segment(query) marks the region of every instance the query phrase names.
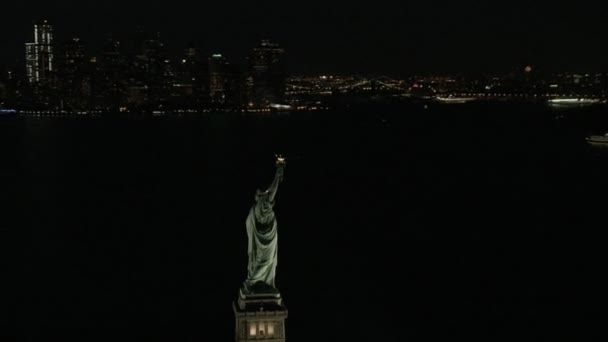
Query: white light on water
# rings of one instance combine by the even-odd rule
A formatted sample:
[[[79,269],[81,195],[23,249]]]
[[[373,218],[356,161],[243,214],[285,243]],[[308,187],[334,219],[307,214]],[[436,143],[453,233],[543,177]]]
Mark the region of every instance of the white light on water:
[[[559,98],[557,99],[550,99],[549,102],[555,104],[571,104],[582,103],[580,104],[587,103],[596,103],[600,101],[594,99],[576,98]]]

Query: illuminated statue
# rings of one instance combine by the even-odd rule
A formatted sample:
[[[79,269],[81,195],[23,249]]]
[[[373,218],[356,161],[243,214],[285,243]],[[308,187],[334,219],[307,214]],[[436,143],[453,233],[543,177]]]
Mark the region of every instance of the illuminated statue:
[[[248,239],[248,252],[249,258],[247,279],[244,284],[244,289],[246,293],[272,293],[277,292],[275,285],[275,277],[277,264],[278,248],[277,222],[273,209],[278,188],[283,178],[286,163],[284,158],[277,156],[277,167],[274,179],[269,188],[265,191],[257,190],[255,197],[255,203],[252,207],[246,220],[246,224]]]

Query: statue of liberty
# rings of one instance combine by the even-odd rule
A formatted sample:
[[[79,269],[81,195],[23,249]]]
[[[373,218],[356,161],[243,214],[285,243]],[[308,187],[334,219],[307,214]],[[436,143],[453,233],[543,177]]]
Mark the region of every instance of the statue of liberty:
[[[278,156],[276,163],[277,167],[274,179],[267,190],[257,190],[255,197],[255,202],[250,211],[246,220],[246,226],[248,238],[248,254],[249,258],[247,279],[244,284],[244,292],[250,294],[269,294],[278,292],[275,286],[275,279],[278,255],[278,245],[277,222],[273,209],[278,188],[283,178],[286,163],[283,157]]]

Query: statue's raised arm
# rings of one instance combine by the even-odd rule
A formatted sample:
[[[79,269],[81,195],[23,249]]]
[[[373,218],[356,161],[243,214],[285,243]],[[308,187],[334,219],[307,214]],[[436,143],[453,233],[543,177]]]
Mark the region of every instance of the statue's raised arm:
[[[274,179],[270,186],[268,190],[269,194],[269,198],[271,202],[274,202],[276,195],[278,191],[279,185],[282,181],[284,173],[284,165],[277,165],[277,169],[276,170]]]
[[[248,252],[249,258],[247,279],[244,284],[244,289],[246,293],[271,293],[276,292],[275,285],[275,278],[277,262],[278,243],[277,224],[274,211],[275,198],[284,175],[285,159],[277,155],[276,169],[275,176],[269,188],[265,191],[258,190],[255,197],[255,202],[250,211],[246,221],[248,240]]]

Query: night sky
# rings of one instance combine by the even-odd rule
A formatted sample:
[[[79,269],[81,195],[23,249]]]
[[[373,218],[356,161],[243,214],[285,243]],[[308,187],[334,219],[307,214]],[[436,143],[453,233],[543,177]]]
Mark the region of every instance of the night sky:
[[[0,23],[0,64],[9,64],[22,55],[24,42],[31,40],[31,22],[44,16],[54,22],[58,39],[80,36],[95,49],[103,38],[112,33],[119,35],[134,31],[139,27],[149,31],[160,31],[170,48],[176,51],[192,40],[207,53],[221,52],[236,61],[242,60],[245,54],[259,39],[267,37],[280,42],[288,49],[291,73],[337,72],[344,73],[383,73],[504,71],[523,64],[534,64],[547,70],[608,71],[608,61],[606,57],[607,25],[601,1],[582,0],[574,2],[545,4],[528,1],[401,1],[347,2],[309,1],[296,3],[289,1],[217,1],[213,2],[201,1],[194,8],[191,1],[176,0],[169,2],[147,1],[35,1],[3,3],[3,19]]]

